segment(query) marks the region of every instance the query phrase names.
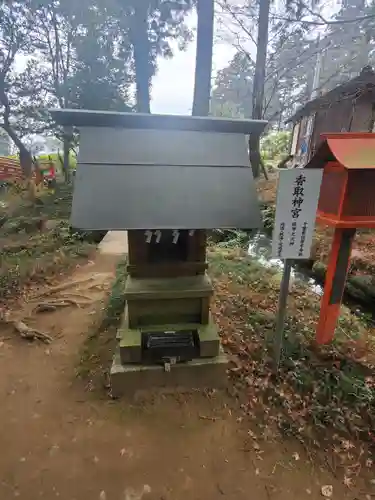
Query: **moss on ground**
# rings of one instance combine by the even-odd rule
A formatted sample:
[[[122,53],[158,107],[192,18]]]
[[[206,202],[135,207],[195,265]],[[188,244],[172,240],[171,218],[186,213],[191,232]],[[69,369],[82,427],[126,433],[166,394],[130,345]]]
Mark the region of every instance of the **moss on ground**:
[[[69,221],[72,197],[72,185],[63,184],[57,186],[56,192],[47,192],[34,203],[26,200],[19,193],[11,192],[3,193],[0,205],[0,243],[2,250],[0,257],[0,303],[20,294],[29,285],[36,282],[41,282],[54,275],[66,272],[82,259],[87,259],[91,251],[95,248],[96,240],[71,229]]]

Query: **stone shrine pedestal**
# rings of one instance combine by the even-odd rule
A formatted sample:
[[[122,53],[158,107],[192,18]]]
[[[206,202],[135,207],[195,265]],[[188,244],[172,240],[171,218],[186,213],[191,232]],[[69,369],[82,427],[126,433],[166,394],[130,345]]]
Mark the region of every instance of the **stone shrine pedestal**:
[[[128,233],[129,254],[128,275],[125,286],[126,305],[123,320],[117,334],[118,347],[111,370],[111,386],[114,397],[132,393],[136,390],[154,387],[220,387],[225,385],[226,358],[221,350],[219,336],[209,310],[213,289],[211,281],[206,273],[206,233],[202,230],[165,230],[147,231],[135,230]]]

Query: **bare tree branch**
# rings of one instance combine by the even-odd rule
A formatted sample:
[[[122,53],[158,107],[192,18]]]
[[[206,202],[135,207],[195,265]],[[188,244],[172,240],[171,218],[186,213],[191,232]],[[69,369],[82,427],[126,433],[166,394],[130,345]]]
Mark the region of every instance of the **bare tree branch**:
[[[231,6],[228,4],[227,0],[222,0],[219,4],[222,9],[230,14],[233,20],[237,23],[250,39],[254,44],[256,47],[257,43],[255,38],[253,35],[250,30],[246,27],[244,23],[239,17],[233,10]]]
[[[375,18],[375,14],[371,14],[351,19],[345,19],[317,21],[301,19],[284,18],[286,17],[276,15],[272,13],[271,18],[291,23],[299,23],[307,25],[321,26],[334,25],[339,25],[346,24],[355,23],[366,20]]]

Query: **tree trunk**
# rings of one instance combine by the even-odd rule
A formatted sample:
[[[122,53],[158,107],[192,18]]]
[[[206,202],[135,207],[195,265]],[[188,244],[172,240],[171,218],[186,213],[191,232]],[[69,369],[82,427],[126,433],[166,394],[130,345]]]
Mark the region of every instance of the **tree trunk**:
[[[269,22],[270,0],[260,0],[259,5],[258,30],[257,41],[257,49],[255,70],[253,86],[252,105],[252,119],[262,119],[263,115],[263,107],[267,52],[268,38]],[[260,147],[260,136],[253,135],[249,139],[249,154],[253,172],[255,178],[259,177],[261,164]]]
[[[30,151],[26,147],[11,125],[10,119],[11,109],[8,97],[5,90],[5,83],[2,79],[0,86],[0,102],[4,108],[3,113],[3,121],[2,128],[9,136],[19,150],[20,165],[28,186],[30,199],[35,202],[36,194],[36,189],[34,180],[32,179],[33,165],[33,159]]]
[[[136,84],[136,90],[137,112],[150,113],[150,82],[151,78],[150,65],[150,47],[148,35],[148,8],[147,3],[143,0],[139,0],[139,4],[135,8],[135,19],[134,28],[132,34],[132,41],[134,52],[134,57]]]
[[[0,102],[4,108],[3,113],[3,122],[2,126],[3,130],[7,133],[15,145],[19,149],[20,161],[21,167],[24,174],[27,179],[31,179],[33,159],[31,154],[21,140],[16,132],[13,128],[10,121],[11,109],[8,97],[6,93],[5,86],[5,82],[3,78],[0,83]]]
[[[10,125],[5,123],[2,127],[9,136],[19,151],[20,164],[23,172],[26,179],[30,179],[32,174],[33,159],[31,154],[17,134]]]
[[[29,150],[25,146],[22,141],[18,136],[9,123],[4,123],[3,128],[8,134],[16,146],[19,150],[19,159],[21,168],[26,180],[26,184],[30,201],[35,202],[36,196],[37,191],[35,182],[32,177],[33,169],[33,158]]]
[[[198,0],[197,9],[198,22],[197,33],[196,63],[193,105],[192,114],[199,116],[208,116],[210,107],[211,79],[212,65],[213,43],[214,4],[214,0]]]
[[[64,176],[65,181],[67,184],[70,180],[70,172],[69,159],[69,155],[71,148],[73,133],[73,131],[71,127],[67,127],[64,129],[63,142],[63,155],[62,168]]]
[[[65,137],[64,139],[63,146],[63,171],[65,182],[68,183],[70,179],[69,172],[69,161],[70,143],[69,138]]]
[[[279,117],[278,116],[278,121],[277,130],[280,132],[282,130],[282,126],[283,112],[284,111],[280,110]]]

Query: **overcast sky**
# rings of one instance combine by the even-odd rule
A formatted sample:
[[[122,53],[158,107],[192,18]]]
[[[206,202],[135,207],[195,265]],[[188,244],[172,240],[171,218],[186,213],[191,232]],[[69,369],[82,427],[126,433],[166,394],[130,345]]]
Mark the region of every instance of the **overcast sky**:
[[[152,87],[152,101],[151,105],[153,113],[191,114],[193,95],[195,63],[196,39],[188,45],[187,51],[181,52],[176,51],[174,59],[160,59],[158,66],[158,74],[153,78]],[[233,56],[235,51],[229,44],[223,43],[215,43],[214,48],[213,74],[227,65],[230,60]],[[195,12],[188,17],[187,24],[190,26],[196,26],[196,16]]]
[[[191,114],[193,95],[195,63],[196,39],[188,45],[187,51],[181,52],[175,51],[175,57],[172,59],[160,59],[158,66],[158,74],[153,78],[152,87],[152,95],[151,112],[156,113],[185,114]],[[217,24],[214,31],[216,32],[214,47],[213,68],[213,77],[215,77],[216,72],[226,66],[235,54],[235,50],[231,44],[227,42],[219,41],[218,36],[221,31]],[[327,18],[331,18],[338,9],[340,2],[337,0],[322,0],[320,5],[322,14]],[[193,29],[195,29],[197,21],[196,11],[188,16],[186,23]],[[250,53],[255,59],[255,47],[245,42],[243,44]],[[230,22],[226,16],[225,21]]]

